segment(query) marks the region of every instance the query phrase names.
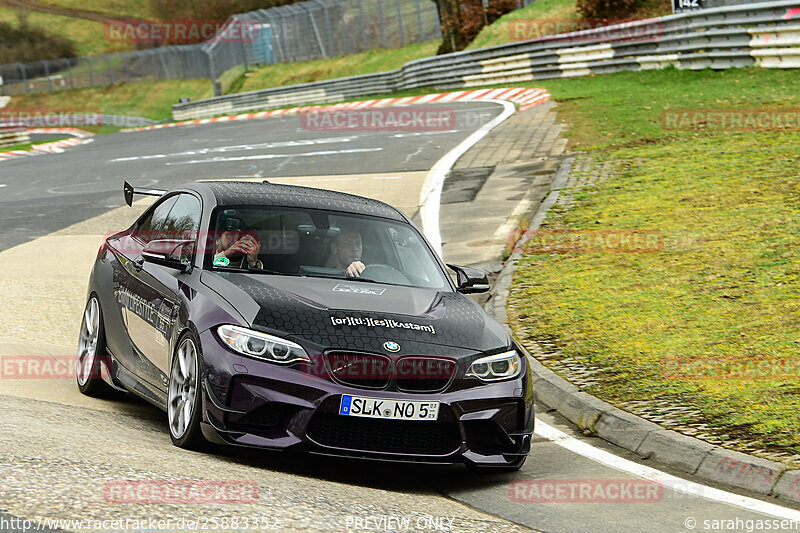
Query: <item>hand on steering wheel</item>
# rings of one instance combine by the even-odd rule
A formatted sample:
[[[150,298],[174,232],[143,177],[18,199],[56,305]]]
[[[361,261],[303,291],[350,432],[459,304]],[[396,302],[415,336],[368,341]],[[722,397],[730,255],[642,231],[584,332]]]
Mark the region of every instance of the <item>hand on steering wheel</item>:
[[[360,275],[367,267],[360,261],[354,261],[347,267],[346,272],[347,276],[354,277],[360,277]]]

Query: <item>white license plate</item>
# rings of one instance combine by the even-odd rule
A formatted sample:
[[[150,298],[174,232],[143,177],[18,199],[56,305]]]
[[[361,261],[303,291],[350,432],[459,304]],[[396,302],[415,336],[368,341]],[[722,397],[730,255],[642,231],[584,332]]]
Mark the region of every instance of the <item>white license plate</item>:
[[[394,400],[345,395],[341,399],[339,415],[386,419],[417,420],[429,420],[434,421],[438,418],[439,401],[428,401]]]

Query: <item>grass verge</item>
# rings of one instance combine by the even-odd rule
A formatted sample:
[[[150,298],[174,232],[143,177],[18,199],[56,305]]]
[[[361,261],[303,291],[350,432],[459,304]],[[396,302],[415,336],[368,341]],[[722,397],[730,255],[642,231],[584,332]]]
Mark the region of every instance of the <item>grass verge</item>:
[[[513,11],[500,18],[490,25],[483,28],[479,34],[467,48],[469,50],[519,41],[582,29],[595,27],[606,24],[605,22],[583,20],[576,8],[576,0],[540,0],[524,8]],[[635,20],[671,14],[672,10],[670,0],[645,0],[639,8],[626,19]]]
[[[152,81],[25,95],[14,95],[5,111],[22,110],[67,110],[138,116],[158,120],[169,120],[172,116],[172,106],[183,96],[196,100],[213,96],[212,83],[207,79],[175,80]],[[273,65],[245,73],[240,67],[227,72],[221,81],[227,92],[241,92],[269,87],[286,85],[395,69],[412,60],[434,54],[438,43],[430,42],[398,49],[376,50],[351,56],[299,63]]]
[[[139,116],[155,120],[165,120],[171,118],[173,105],[180,97],[185,96],[194,100],[213,96],[213,88],[210,79],[194,79],[192,80],[172,80],[145,82],[139,82],[81,89],[73,89],[55,92],[13,96],[9,105],[1,111],[5,112],[37,110],[42,113],[64,110],[79,113],[100,113],[122,115]]]
[[[246,78],[241,90],[248,91],[344,77],[398,69],[409,61],[435,55],[439,42],[433,41],[394,49],[379,49],[348,56],[302,62],[271,65],[254,70]]]
[[[29,24],[44,29],[48,34],[59,35],[70,40],[75,44],[76,52],[79,56],[86,55],[94,55],[122,51],[131,48],[123,43],[116,43],[108,40],[105,27],[102,22],[48,13],[24,10]],[[24,11],[0,5],[0,21],[7,22],[15,26],[19,26],[18,16]]]
[[[0,152],[7,152],[19,150],[30,150],[34,145],[44,144],[55,141],[51,140],[45,140],[37,141],[26,143],[19,144],[6,147],[0,147]]]
[[[510,322],[523,343],[538,340],[559,346],[560,358],[578,358],[600,369],[600,383],[585,390],[616,405],[634,401],[658,401],[699,410],[716,437],[737,449],[736,440],[744,436],[770,452],[800,454],[800,246],[800,133],[795,130],[735,132],[715,130],[707,123],[687,131],[664,131],[660,125],[660,114],[669,108],[726,109],[795,109],[800,98],[794,88],[794,73],[756,69],[690,72],[672,69],[539,83],[550,90],[569,126],[573,148],[584,148],[590,158],[613,165],[614,177],[576,192],[573,208],[552,211],[542,232],[571,231],[594,236],[629,231],[648,231],[661,236],[662,247],[637,253],[621,253],[612,247],[567,250],[562,253],[524,253],[508,301]]]

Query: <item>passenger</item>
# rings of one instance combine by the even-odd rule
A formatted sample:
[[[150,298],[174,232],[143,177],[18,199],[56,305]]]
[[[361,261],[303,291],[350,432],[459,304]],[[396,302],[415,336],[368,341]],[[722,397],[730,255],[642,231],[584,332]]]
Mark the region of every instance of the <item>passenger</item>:
[[[243,268],[254,268],[263,269],[263,264],[258,258],[260,250],[260,245],[257,234],[253,231],[229,230],[225,230],[216,241],[216,248],[214,258],[215,265],[218,259],[227,258],[230,262],[228,266]]]

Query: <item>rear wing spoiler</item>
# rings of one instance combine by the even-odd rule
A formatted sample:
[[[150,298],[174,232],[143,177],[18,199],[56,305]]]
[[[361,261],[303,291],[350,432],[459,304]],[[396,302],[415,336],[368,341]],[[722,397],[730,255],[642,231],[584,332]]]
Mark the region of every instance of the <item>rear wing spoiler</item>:
[[[142,195],[155,196],[159,197],[164,195],[168,191],[156,189],[136,188],[134,187],[125,180],[123,190],[125,201],[128,206],[131,206],[133,201],[133,197],[135,194]]]

